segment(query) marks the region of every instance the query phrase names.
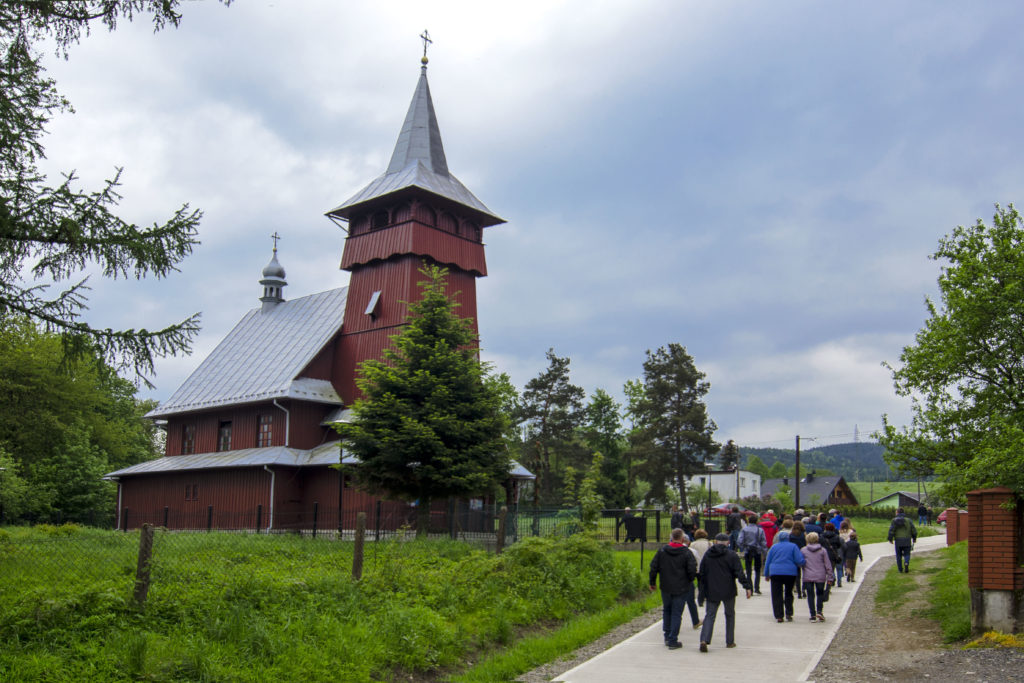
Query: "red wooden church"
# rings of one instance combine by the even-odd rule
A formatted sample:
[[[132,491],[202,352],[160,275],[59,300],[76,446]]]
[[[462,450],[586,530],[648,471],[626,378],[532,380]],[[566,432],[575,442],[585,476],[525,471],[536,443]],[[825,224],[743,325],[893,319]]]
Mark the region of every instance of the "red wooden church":
[[[419,270],[425,259],[449,268],[449,289],[457,294],[460,313],[476,319],[476,278],[486,275],[482,229],[503,222],[449,172],[427,81],[425,56],[419,80],[387,171],[326,216],[348,229],[340,267],[352,273],[348,286],[291,300],[284,299],[285,273],[275,254],[263,272],[261,306],[250,311],[166,402],[147,415],[166,426],[166,456],[108,474],[118,485],[118,527],[128,529],[146,522],[178,528],[351,528],[355,510],[384,511],[385,524],[393,528],[411,520],[412,508],[401,501],[379,501],[351,487],[335,467],[342,451],[331,423],[344,419],[344,409],[356,399],[355,370],[362,360],[377,357],[407,316],[404,302],[418,299]],[[517,464],[510,474],[513,480],[533,477]]]

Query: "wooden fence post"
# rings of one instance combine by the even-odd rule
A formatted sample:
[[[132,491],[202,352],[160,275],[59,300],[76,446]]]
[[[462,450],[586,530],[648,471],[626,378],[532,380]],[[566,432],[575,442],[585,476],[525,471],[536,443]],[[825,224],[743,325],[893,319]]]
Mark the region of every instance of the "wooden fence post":
[[[146,523],[141,527],[139,549],[134,596],[135,601],[139,607],[143,606],[146,600],[150,584],[150,569],[151,565],[154,530],[152,524]]]
[[[357,515],[352,572],[353,578],[357,581],[361,579],[363,566],[365,535],[366,535],[366,512],[359,512]]]
[[[496,540],[496,554],[501,554],[504,546],[506,534],[506,523],[508,510],[506,506],[502,506],[499,513],[498,524],[498,534]]]

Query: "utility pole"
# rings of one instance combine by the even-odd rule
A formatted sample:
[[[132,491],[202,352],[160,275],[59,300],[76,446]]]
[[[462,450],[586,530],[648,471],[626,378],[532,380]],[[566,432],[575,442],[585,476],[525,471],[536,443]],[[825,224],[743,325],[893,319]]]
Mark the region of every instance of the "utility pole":
[[[800,437],[798,434],[795,439],[795,492],[794,505],[798,510],[800,506]]]

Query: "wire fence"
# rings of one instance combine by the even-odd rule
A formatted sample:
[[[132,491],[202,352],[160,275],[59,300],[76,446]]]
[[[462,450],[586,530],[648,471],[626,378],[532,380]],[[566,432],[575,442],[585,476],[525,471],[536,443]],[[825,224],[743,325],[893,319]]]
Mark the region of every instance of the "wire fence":
[[[169,511],[155,515],[122,515],[120,530],[70,525],[50,525],[0,527],[0,576],[18,577],[17,583],[0,582],[0,596],[21,598],[59,595],[63,586],[92,585],[100,594],[112,584],[130,588],[145,565],[155,592],[183,583],[214,582],[242,571],[252,576],[293,566],[305,573],[317,566],[323,576],[352,576],[362,512],[366,563],[369,569],[389,555],[380,550],[381,543],[408,541],[416,536],[414,516],[379,504],[366,511],[352,511],[339,518],[336,511],[320,511],[317,506],[300,514],[275,516],[274,526],[263,519],[260,511],[242,515],[207,510],[204,514],[186,515]],[[575,508],[538,508],[475,506],[465,501],[452,501],[431,513],[429,538],[451,538],[495,550],[529,536],[567,537],[586,530],[602,539],[630,547],[666,542],[669,535],[670,514],[661,510],[604,510],[596,526],[585,529]],[[148,558],[141,557],[143,526],[154,529]]]

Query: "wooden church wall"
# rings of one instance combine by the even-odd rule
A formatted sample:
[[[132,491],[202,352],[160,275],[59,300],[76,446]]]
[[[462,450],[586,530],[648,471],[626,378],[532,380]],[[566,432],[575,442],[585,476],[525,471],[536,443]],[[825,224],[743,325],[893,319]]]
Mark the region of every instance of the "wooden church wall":
[[[213,510],[213,527],[218,528],[255,528],[257,506],[262,505],[264,517],[269,514],[270,474],[261,468],[239,468],[227,470],[208,470],[166,473],[128,477],[121,481],[121,508],[128,511],[128,528],[137,528],[143,523],[163,525],[166,506],[169,526],[173,528],[205,528],[211,506]],[[251,523],[247,518],[243,519],[239,515],[251,515]]]

